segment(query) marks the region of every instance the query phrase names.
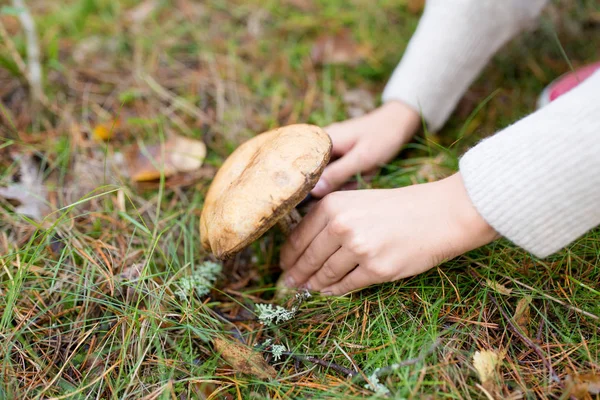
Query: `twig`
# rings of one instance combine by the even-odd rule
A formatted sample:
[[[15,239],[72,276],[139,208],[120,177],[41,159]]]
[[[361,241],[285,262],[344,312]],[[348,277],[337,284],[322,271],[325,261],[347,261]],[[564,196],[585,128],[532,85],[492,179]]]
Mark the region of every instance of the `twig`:
[[[424,353],[419,356],[415,358],[405,360],[401,362],[377,369],[373,374],[378,378],[391,374],[399,369],[404,367],[413,365],[423,361],[427,357],[435,351],[438,346],[442,343],[442,339],[438,338]],[[355,383],[360,382],[365,380],[363,376],[358,375],[355,379]]]
[[[312,363],[328,368],[330,368],[342,374],[347,377],[349,376],[351,377],[359,375],[358,371],[344,367],[333,362],[326,361],[312,356],[303,356],[294,354],[291,352],[282,352],[281,354],[295,359],[299,361]]]
[[[14,7],[20,9],[19,18],[26,35],[28,66],[28,72],[27,77],[32,90],[32,99],[35,101],[39,101],[43,94],[42,83],[42,72],[40,62],[40,51],[37,33],[35,23],[28,9],[23,0],[13,0]]]
[[[505,278],[510,280],[518,285],[530,290],[534,293],[554,302],[559,304],[573,311],[581,314],[591,318],[596,321],[600,321],[600,317],[587,311],[581,309],[577,307],[566,303],[560,300],[542,292],[537,290],[534,288],[513,278],[497,272],[495,272],[499,275]],[[475,264],[484,268],[489,269],[486,265],[476,262]]]
[[[499,304],[496,298],[492,294],[491,292],[488,292],[488,297],[494,304],[508,324],[509,329],[515,333],[524,344],[534,350],[541,359],[543,363],[547,368],[552,379],[554,381],[562,386],[562,382],[559,376],[555,372],[550,361],[546,356],[542,349],[529,338],[520,332],[519,328],[515,326],[510,317]]]

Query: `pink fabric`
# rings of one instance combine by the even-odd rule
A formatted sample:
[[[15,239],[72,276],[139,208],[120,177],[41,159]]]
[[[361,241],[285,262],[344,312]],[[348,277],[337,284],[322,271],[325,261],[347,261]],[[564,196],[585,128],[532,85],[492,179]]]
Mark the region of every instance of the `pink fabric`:
[[[596,70],[600,69],[600,61],[586,66],[572,72],[566,74],[550,86],[549,96],[549,100],[553,101],[573,88],[593,74]]]

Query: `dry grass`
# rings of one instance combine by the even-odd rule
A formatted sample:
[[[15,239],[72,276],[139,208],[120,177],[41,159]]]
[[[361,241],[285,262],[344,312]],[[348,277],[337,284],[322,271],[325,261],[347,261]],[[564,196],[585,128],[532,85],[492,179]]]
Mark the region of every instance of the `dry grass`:
[[[459,258],[418,277],[365,290],[348,298],[312,298],[302,305],[296,319],[271,329],[258,323],[253,304],[271,301],[277,274],[279,235],[273,231],[223,267],[225,272],[208,297],[182,301],[173,292],[176,280],[210,257],[199,246],[198,221],[204,195],[214,171],[226,155],[247,137],[275,126],[304,121],[323,125],[344,118],[356,105],[343,102],[348,92],[360,88],[377,97],[419,18],[404,1],[366,2],[290,0],[280,2],[236,1],[159,1],[73,0],[58,2],[29,0],[41,41],[48,108],[33,114],[28,88],[11,47],[25,59],[25,38],[18,22],[5,8],[0,18],[11,40],[0,42],[0,179],[3,186],[19,178],[19,163],[9,155],[36,154],[53,212],[43,223],[22,218],[11,203],[0,199],[0,318],[1,398],[127,398],[164,399],[201,398],[360,398],[374,395],[358,379],[349,379],[335,370],[285,357],[278,361],[265,351],[278,376],[269,382],[241,373],[216,355],[210,343],[215,336],[259,346],[269,337],[298,356],[309,356],[369,375],[377,368],[419,358],[381,379],[398,398],[569,398],[590,374],[599,374],[600,232],[595,230],[549,260],[541,261],[502,241]],[[532,110],[539,90],[558,74],[598,57],[598,6],[591,1],[557,3],[546,15],[542,27],[504,49],[465,96],[447,127],[437,138],[422,134],[372,182],[358,181],[358,187],[393,187],[436,179],[455,170],[457,157],[471,144]],[[172,131],[206,141],[210,152],[203,169],[151,184],[135,185],[122,175],[116,155],[129,143],[155,141]],[[342,65],[320,65],[311,55],[312,46],[340,33],[343,48],[358,51],[359,59],[340,54]],[[493,380],[482,385],[473,366],[473,356],[478,349],[506,353]],[[96,141],[91,133],[98,124],[112,125],[118,119],[116,134],[107,144]],[[532,297],[528,318],[510,322],[520,299]],[[513,292],[503,295],[485,285],[487,279],[503,284]],[[500,91],[476,112],[477,107],[499,87]],[[567,55],[567,61],[554,38],[555,31]],[[433,354],[422,354],[439,338]]]

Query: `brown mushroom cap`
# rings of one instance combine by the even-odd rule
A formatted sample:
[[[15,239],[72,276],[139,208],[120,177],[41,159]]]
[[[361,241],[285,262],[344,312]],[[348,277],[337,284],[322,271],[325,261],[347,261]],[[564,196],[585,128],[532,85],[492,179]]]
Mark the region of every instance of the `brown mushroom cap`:
[[[200,227],[202,244],[205,249],[212,252],[220,259],[228,258],[250,244],[268,230],[295,207],[310,191],[318,180],[329,160],[332,146],[329,136],[318,126],[298,124],[283,127],[260,134],[242,144],[228,157],[215,176],[207,194],[201,216]]]

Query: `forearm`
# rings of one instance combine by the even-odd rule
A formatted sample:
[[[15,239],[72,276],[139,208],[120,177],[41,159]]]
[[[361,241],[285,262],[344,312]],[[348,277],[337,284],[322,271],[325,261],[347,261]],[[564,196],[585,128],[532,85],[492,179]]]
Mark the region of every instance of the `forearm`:
[[[487,222],[498,232],[513,242],[540,257],[544,257],[567,245],[586,232],[600,224],[600,73],[597,72],[585,81],[547,106],[480,143],[465,154],[460,162],[460,169],[468,193],[475,207]]]
[[[443,125],[465,91],[500,47],[533,22],[539,15],[547,0],[429,0],[419,25],[409,44],[401,61],[388,83],[383,94],[383,101],[400,100],[422,114],[430,129],[436,131]]]

